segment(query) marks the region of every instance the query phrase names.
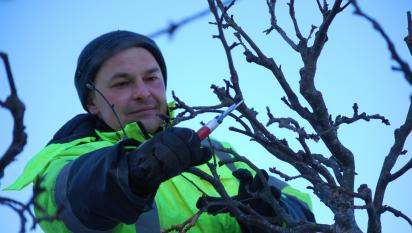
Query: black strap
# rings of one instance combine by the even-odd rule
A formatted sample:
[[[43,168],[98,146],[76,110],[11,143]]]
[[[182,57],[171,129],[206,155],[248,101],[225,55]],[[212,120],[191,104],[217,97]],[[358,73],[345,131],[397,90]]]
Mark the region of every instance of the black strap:
[[[73,161],[66,164],[58,176],[55,187],[55,196],[56,204],[58,207],[62,206],[62,210],[59,215],[59,219],[63,221],[66,226],[73,232],[96,233],[110,233],[112,230],[104,231],[94,230],[87,227],[79,220],[73,212],[70,202],[67,196],[67,181],[69,174],[70,169],[73,163]]]
[[[137,233],[159,233],[161,228],[160,227],[160,226],[157,207],[155,202],[153,202],[153,204],[152,209],[148,211],[141,214],[135,224],[136,230]]]

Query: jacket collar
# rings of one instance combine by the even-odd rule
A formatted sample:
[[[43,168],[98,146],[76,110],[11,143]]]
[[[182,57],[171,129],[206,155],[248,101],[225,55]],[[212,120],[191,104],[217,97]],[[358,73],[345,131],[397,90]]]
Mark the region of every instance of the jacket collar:
[[[98,119],[99,124],[96,124],[95,132],[97,136],[103,140],[113,142],[111,143],[116,143],[121,140],[126,138],[125,137],[123,130],[115,131],[105,124],[102,120]],[[131,122],[124,126],[124,130],[129,138],[133,139],[141,143],[148,139],[152,137],[153,135],[145,131],[143,126],[138,122]],[[168,103],[168,113],[167,113],[170,118],[174,117],[174,108],[177,102],[173,101]],[[160,127],[157,132],[161,131],[165,128]]]
[[[151,135],[150,134],[146,135],[143,132],[141,128],[137,122],[133,122],[128,124],[124,127],[124,131],[125,131],[129,138],[133,139],[141,143],[147,139],[147,137],[151,137]],[[121,140],[126,138],[125,137],[124,133],[122,130],[116,131],[106,131],[106,132],[96,129],[95,131],[97,135],[100,139],[105,141],[109,141],[115,144],[116,143]]]
[[[60,143],[66,143],[78,139],[86,137],[94,137],[98,139],[107,140],[115,143],[124,138],[124,134],[122,130],[116,131],[111,128],[103,121],[94,115],[88,114],[80,114],[76,116],[70,120],[62,127],[58,131],[53,137],[51,141],[47,144]],[[152,135],[145,133],[142,126],[140,126],[138,122],[133,122],[128,124],[124,128],[126,133],[129,137],[138,141],[138,142],[142,142]],[[168,114],[170,118],[174,118],[174,112],[175,102],[173,101],[168,104]],[[159,131],[163,130],[161,127]]]

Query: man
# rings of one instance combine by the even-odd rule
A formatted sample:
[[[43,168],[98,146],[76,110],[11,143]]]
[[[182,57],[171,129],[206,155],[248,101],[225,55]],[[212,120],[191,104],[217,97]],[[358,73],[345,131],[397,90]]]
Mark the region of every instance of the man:
[[[79,57],[75,78],[75,85],[83,107],[89,113],[78,115],[64,125],[55,135],[48,145],[29,162],[23,173],[9,189],[21,189],[31,182],[40,182],[45,191],[38,196],[35,211],[38,217],[55,215],[61,208],[58,221],[39,223],[45,232],[158,232],[175,224],[181,223],[197,212],[199,208],[207,207],[207,201],[213,201],[217,198],[203,196],[217,196],[216,191],[209,183],[185,171],[194,166],[204,171],[208,170],[206,163],[211,157],[211,150],[206,146],[202,146],[199,138],[194,131],[186,128],[164,128],[160,115],[171,115],[166,101],[165,92],[167,80],[166,66],[160,50],[152,40],[144,36],[128,31],[114,31],[96,38],[85,47]],[[259,200],[248,202],[248,195],[244,196],[246,186],[256,181],[247,169],[252,170],[243,164],[236,164],[234,168],[227,166],[218,167],[218,172],[227,192],[241,201],[245,201],[258,212],[264,214],[273,214],[265,203]],[[250,232],[249,227],[243,224],[241,228],[235,219],[228,214],[226,208],[205,208],[211,215],[203,214],[189,232]],[[307,204],[292,195],[286,195],[288,190],[307,202],[307,197],[286,185],[278,183],[276,187],[272,187],[274,195],[289,214],[300,220],[314,220]]]

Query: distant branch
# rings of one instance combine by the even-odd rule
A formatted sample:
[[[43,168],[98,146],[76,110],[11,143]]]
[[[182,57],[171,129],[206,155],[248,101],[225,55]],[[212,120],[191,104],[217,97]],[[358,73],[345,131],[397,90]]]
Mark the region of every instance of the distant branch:
[[[409,10],[407,13],[408,32],[408,34],[404,39],[408,47],[411,54],[412,56],[412,18],[411,13]]]
[[[7,166],[14,161],[17,156],[23,149],[27,142],[27,136],[25,132],[24,133],[25,127],[23,122],[25,107],[22,101],[18,97],[12,74],[8,57],[6,53],[0,52],[0,56],[4,64],[6,71],[10,87],[11,93],[4,102],[0,100],[0,106],[7,109],[11,112],[13,119],[14,126],[13,127],[13,138],[11,144],[3,155],[0,160],[0,180],[4,175],[4,171]]]
[[[356,0],[352,0],[352,2],[355,8],[355,10],[354,14],[358,15],[364,18],[372,24],[374,29],[383,37],[387,45],[389,51],[393,60],[401,67],[396,69],[396,70],[400,70],[403,72],[404,76],[409,83],[412,84],[412,71],[409,66],[406,62],[402,60],[395,48],[394,44],[393,43],[380,24],[374,19],[362,11],[358,4]],[[412,30],[412,22],[410,19],[410,12],[408,15],[408,36],[405,38],[408,45],[409,49],[411,49],[411,43],[412,38],[411,34]]]
[[[171,39],[179,29],[209,14],[210,14],[210,12],[209,8],[202,10],[179,21],[175,22],[170,22],[168,26],[164,28],[158,30],[147,35],[150,36],[148,37],[155,38],[163,35],[167,35]],[[226,1],[222,4],[226,4],[225,5],[231,1]]]

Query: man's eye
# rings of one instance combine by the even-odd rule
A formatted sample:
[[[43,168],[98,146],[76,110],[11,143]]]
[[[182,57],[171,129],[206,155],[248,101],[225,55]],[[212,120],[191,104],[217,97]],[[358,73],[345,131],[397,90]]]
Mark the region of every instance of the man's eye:
[[[112,87],[122,87],[127,86],[129,82],[123,81],[125,82],[118,82],[113,84]]]
[[[154,81],[158,79],[158,77],[156,76],[150,76],[146,78],[146,81]]]

